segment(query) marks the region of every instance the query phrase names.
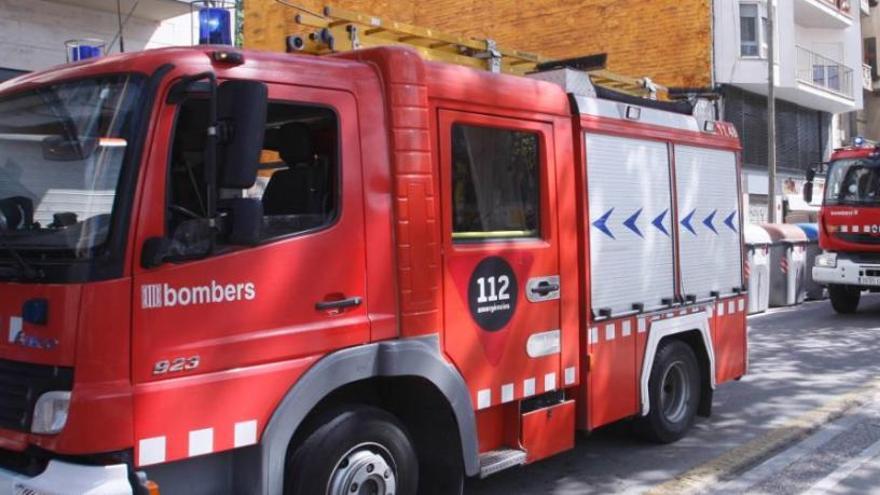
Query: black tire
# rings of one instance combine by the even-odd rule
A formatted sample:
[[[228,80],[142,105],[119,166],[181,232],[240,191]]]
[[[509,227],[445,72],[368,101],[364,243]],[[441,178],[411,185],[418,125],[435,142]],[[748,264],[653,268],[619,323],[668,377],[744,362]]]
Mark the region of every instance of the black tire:
[[[317,421],[318,426],[289,455],[285,478],[285,493],[289,495],[347,495],[359,493],[397,495],[416,495],[418,483],[418,461],[409,436],[404,427],[396,417],[380,409],[367,406],[352,406],[327,413]],[[353,478],[361,479],[360,488],[353,488]],[[385,479],[394,483],[394,489],[385,485]]]
[[[661,343],[656,355],[649,380],[649,394],[650,410],[647,416],[639,418],[636,422],[636,431],[649,441],[660,443],[672,443],[683,437],[693,425],[700,400],[701,382],[697,360],[690,346],[679,340],[669,340]]]
[[[843,314],[851,314],[856,312],[860,301],[861,290],[858,286],[841,285],[831,284],[828,288],[831,304],[836,313]]]

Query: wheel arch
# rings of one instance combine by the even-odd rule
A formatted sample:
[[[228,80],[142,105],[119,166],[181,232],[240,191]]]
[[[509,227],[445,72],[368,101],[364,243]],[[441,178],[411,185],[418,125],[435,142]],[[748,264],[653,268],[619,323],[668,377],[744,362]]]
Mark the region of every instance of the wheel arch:
[[[375,378],[419,378],[433,386],[445,400],[454,417],[459,436],[463,466],[466,474],[473,475],[479,471],[478,449],[475,416],[468,388],[458,371],[442,357],[437,336],[382,342],[341,350],[324,357],[308,370],[285,395],[268,422],[260,443],[261,493],[279,495],[283,492],[287,450],[292,440],[311,413],[320,407],[325,398],[347,386]]]
[[[694,350],[703,375],[701,379],[701,398],[698,411],[703,415],[708,415],[711,408],[712,395],[716,385],[716,378],[715,356],[707,313],[701,312],[653,322],[648,335],[640,379],[640,416],[647,416],[650,410],[649,382],[657,351],[663,341],[671,339],[682,340]]]

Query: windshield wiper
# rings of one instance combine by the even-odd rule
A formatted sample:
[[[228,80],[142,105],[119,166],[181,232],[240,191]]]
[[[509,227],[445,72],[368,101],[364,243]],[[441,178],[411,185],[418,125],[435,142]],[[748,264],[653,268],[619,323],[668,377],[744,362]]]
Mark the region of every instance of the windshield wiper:
[[[42,271],[36,269],[23,258],[16,248],[10,245],[5,241],[0,241],[0,249],[6,250],[12,257],[19,269],[19,276],[25,280],[33,280],[44,277]]]

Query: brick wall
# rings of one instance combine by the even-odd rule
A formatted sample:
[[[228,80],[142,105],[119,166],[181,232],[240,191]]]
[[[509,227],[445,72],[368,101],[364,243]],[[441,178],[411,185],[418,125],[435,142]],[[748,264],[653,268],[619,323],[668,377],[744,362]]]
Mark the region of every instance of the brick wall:
[[[481,38],[495,38],[501,46],[534,52],[552,58],[565,58],[604,52],[609,53],[609,68],[613,71],[634,76],[648,76],[665,86],[707,87],[711,81],[711,0],[529,0],[523,1],[485,0],[337,0],[330,5],[379,16],[387,20],[394,20]],[[250,0],[245,3],[244,35],[245,47],[283,51],[285,35],[297,32],[298,26],[292,22],[296,11],[270,0]],[[299,4],[318,11],[327,2],[300,0]]]

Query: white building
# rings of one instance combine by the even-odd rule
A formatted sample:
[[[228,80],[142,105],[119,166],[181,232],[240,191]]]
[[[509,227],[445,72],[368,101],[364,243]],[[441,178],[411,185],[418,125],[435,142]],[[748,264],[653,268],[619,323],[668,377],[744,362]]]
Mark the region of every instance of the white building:
[[[832,150],[851,139],[851,116],[863,107],[863,64],[860,16],[869,14],[867,1],[833,0],[775,0],[775,92],[777,99],[777,148],[779,179],[777,187],[792,209],[802,209],[806,207],[799,199],[801,183],[806,170],[828,159]],[[768,85],[768,6],[766,0],[715,0],[714,5],[714,82],[722,87],[724,118],[735,123],[740,130],[743,143],[744,187],[749,192],[751,219],[758,222],[766,211],[768,187],[767,174],[767,122],[766,118]]]
[[[116,0],[0,0],[0,80],[10,77],[20,72],[42,69],[66,62],[65,42],[72,39],[94,38],[102,40],[107,44],[108,52],[116,53],[120,50],[119,33],[119,19]],[[123,36],[125,51],[132,51],[176,45],[189,45],[194,41],[189,2],[181,0],[121,0],[119,4],[123,22],[128,18],[124,25]]]

